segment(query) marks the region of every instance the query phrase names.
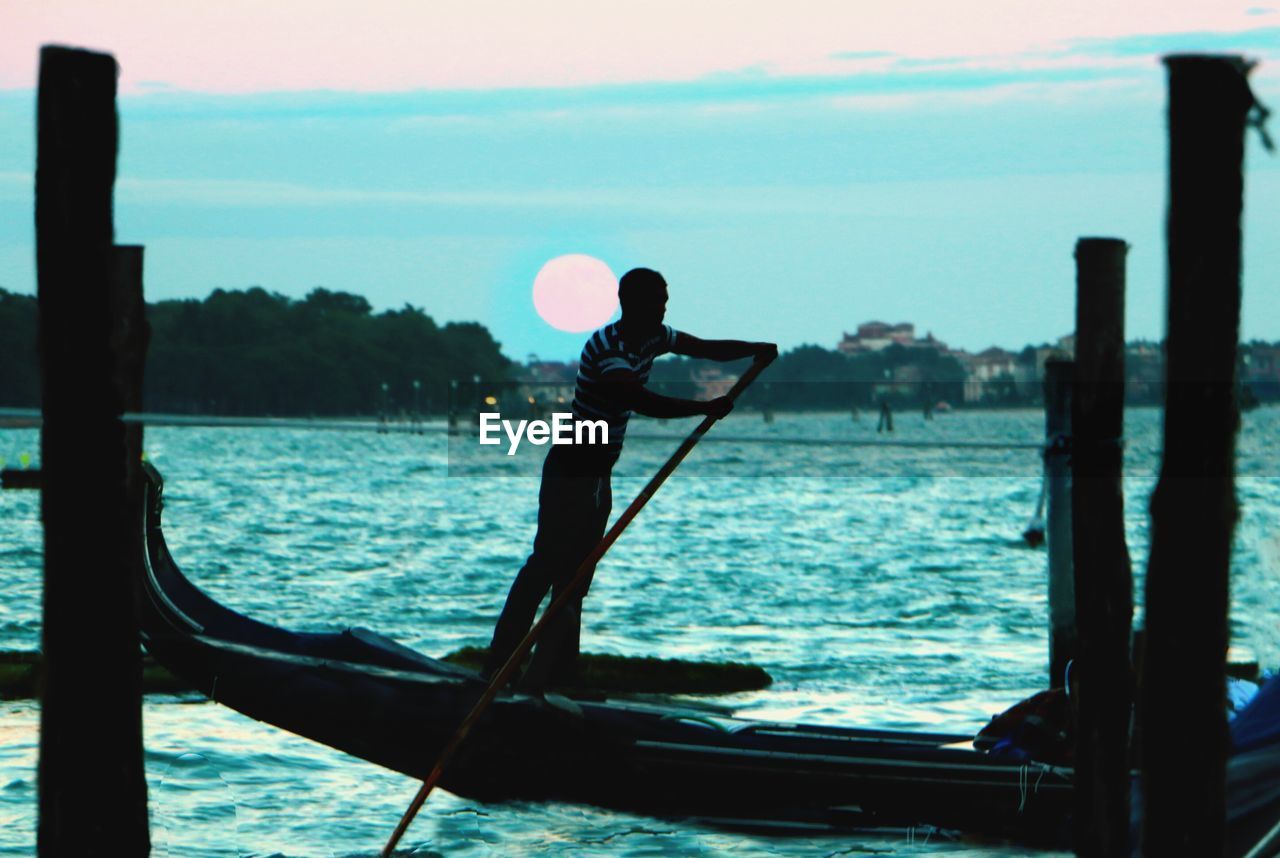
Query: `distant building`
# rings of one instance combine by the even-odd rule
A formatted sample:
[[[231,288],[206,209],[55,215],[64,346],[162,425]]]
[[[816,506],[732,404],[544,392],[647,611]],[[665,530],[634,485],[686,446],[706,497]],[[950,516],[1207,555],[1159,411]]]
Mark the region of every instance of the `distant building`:
[[[1253,344],[1245,347],[1245,377],[1247,381],[1280,383],[1280,344]]]
[[[1126,344],[1125,355],[1125,391],[1127,400],[1135,403],[1157,402],[1160,398],[1163,381],[1163,350],[1159,344],[1143,341]]]
[[[578,367],[576,362],[538,361],[531,361],[524,366],[522,371],[519,375],[520,380],[535,383],[559,384],[564,383],[571,384],[575,383]]]
[[[727,394],[737,380],[738,376],[726,372],[718,366],[698,366],[692,370],[692,379],[697,398],[710,399]]]
[[[955,359],[964,369],[963,399],[967,403],[990,402],[1032,404],[1041,400],[1048,359],[1075,359],[1076,333],[1068,333],[1050,344],[1024,347],[1018,354],[994,346],[976,354],[949,347],[930,333],[919,339],[911,322],[892,324],[873,320],[859,325],[854,333],[844,333],[837,350],[849,356],[879,352],[894,345],[911,349],[932,349],[939,357]],[[1139,340],[1125,344],[1125,399],[1132,404],[1149,404],[1161,401],[1164,381],[1164,350],[1163,343]],[[1240,346],[1240,381],[1249,388],[1246,394],[1262,401],[1280,401],[1280,342],[1254,341]],[[927,371],[909,356],[903,361],[893,361],[892,371],[874,381],[874,395],[902,395],[925,383]],[[924,365],[934,361],[931,355]]]
[[[1018,362],[1018,355],[995,346],[967,358],[964,392],[965,401],[971,403],[1006,396],[1005,386],[1011,393],[1016,377]]]
[[[1242,380],[1249,385],[1255,395],[1261,398],[1270,400],[1280,398],[1280,343],[1267,344],[1256,342],[1242,347]]]
[[[1015,383],[1020,397],[1029,401],[1038,401],[1042,394],[1045,375],[1045,363],[1051,359],[1072,359],[1075,336],[1068,335],[1058,339],[1056,345],[1027,346],[1018,356],[1017,365],[1013,374]]]
[[[531,405],[549,408],[556,408],[572,402],[578,369],[578,362],[541,361],[530,355],[530,360],[517,372],[517,380],[520,390],[520,398],[527,400],[532,399]]]
[[[946,344],[936,339],[930,331],[924,339],[916,339],[914,323],[904,322],[893,325],[878,321],[870,321],[858,325],[855,334],[845,332],[842,339],[837,346],[838,351],[847,355],[853,355],[879,351],[896,344],[908,348],[929,348],[942,352],[948,351]]]

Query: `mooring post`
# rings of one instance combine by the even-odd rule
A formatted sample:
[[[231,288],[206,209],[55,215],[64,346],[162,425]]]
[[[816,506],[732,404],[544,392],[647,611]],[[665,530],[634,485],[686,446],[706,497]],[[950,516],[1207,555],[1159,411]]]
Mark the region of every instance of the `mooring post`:
[[[1131,565],[1125,538],[1122,483],[1124,380],[1125,242],[1115,238],[1081,238],[1076,244],[1077,292],[1075,375],[1071,393],[1072,459],[1071,494],[1072,539],[1078,643],[1077,723],[1075,845],[1077,854],[1091,856],[1129,856],[1129,734],[1132,708],[1131,631],[1133,605]]]
[[[1071,451],[1070,394],[1074,365],[1070,360],[1050,359],[1045,364],[1044,394],[1046,413],[1046,443],[1044,456],[1047,552],[1048,556],[1050,635],[1049,644],[1050,666],[1049,687],[1065,687],[1066,664],[1077,656],[1076,614],[1071,519]]]
[[[449,383],[448,401],[447,410],[447,428],[448,434],[456,434],[459,430],[458,407],[458,383],[456,379],[452,379]]]
[[[1222,855],[1225,848],[1225,764],[1228,742],[1224,697],[1228,640],[1229,560],[1237,510],[1234,487],[1235,440],[1239,420],[1236,379],[1241,294],[1240,277],[1243,142],[1246,119],[1255,103],[1246,78],[1251,65],[1238,56],[1172,56],[1164,59],[1168,69],[1170,162],[1167,249],[1168,286],[1164,434],[1161,471],[1151,503],[1151,543],[1146,588],[1146,644],[1143,662],[1141,721],[1145,853],[1152,855]],[[1188,739],[1194,741],[1194,753],[1186,753]]]
[[[422,433],[425,420],[422,408],[421,397],[421,381],[417,379],[412,380],[413,400],[413,410],[410,420],[410,430],[417,433]]]
[[[137,535],[127,527],[126,437],[112,351],[113,234],[112,195],[117,151],[116,64],[110,55],[57,47],[42,49],[39,79],[36,190],[37,261],[43,421],[41,440],[43,484],[44,566],[40,748],[38,768],[38,851],[44,856],[113,853],[144,856],[150,850],[142,747],[139,639],[127,553]]]

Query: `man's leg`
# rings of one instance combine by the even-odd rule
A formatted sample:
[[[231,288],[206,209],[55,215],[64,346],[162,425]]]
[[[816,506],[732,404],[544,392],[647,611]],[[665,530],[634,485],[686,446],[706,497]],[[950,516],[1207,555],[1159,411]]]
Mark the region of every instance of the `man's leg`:
[[[537,608],[550,587],[551,582],[549,571],[535,548],[513,583],[496,626],[483,669],[482,674],[486,679],[492,678],[508,660],[532,625]]]
[[[611,476],[606,472],[600,479],[593,497],[594,503],[583,531],[582,554],[583,558],[596,546],[605,534],[611,509]],[[581,619],[583,612],[582,606],[594,576],[595,566],[593,565],[588,575],[586,584],[578,594],[571,632],[566,637],[560,659],[561,668],[556,672],[565,674],[567,678],[572,678],[576,672],[576,664],[580,651],[580,641]],[[553,596],[559,590],[560,586],[553,586]]]
[[[538,692],[551,681],[570,685],[576,677],[579,652],[582,604],[596,569],[593,564],[574,601],[546,626],[521,685],[522,689]],[[551,597],[556,600],[568,587],[582,562],[598,544],[604,534],[611,508],[610,478],[607,474],[579,481],[574,496],[578,527],[566,533],[566,552],[555,568],[555,579]]]
[[[556,575],[566,531],[572,531],[573,521],[565,517],[567,483],[557,462],[548,454],[543,470],[539,494],[538,524],[532,552],[513,583],[496,626],[482,673],[483,677],[490,678],[499,671],[531,628],[538,606],[552,585]]]

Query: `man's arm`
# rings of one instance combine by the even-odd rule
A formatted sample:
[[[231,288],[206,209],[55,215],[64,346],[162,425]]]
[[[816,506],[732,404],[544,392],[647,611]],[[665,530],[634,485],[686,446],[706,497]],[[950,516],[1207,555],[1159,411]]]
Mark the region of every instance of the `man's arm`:
[[[652,391],[640,384],[632,374],[625,372],[609,372],[602,377],[609,397],[621,407],[649,417],[662,418],[675,418],[691,416],[713,416],[719,419],[727,415],[733,408],[733,401],[725,396],[706,401],[693,400],[666,396]]]
[[[756,358],[771,359],[777,356],[777,345],[770,343],[733,340],[704,340],[683,332],[676,332],[675,339],[671,349],[673,353],[689,357],[725,362],[746,358]]]

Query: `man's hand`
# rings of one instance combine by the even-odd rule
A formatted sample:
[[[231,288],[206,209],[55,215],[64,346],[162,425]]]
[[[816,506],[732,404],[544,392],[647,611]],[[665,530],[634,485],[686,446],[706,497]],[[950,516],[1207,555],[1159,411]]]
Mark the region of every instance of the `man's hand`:
[[[752,343],[754,351],[754,360],[760,361],[769,362],[777,358],[778,354],[777,344],[764,342]]]
[[[735,403],[727,396],[721,396],[704,403],[705,409],[705,414],[716,419],[721,419],[728,415],[733,409]]]

